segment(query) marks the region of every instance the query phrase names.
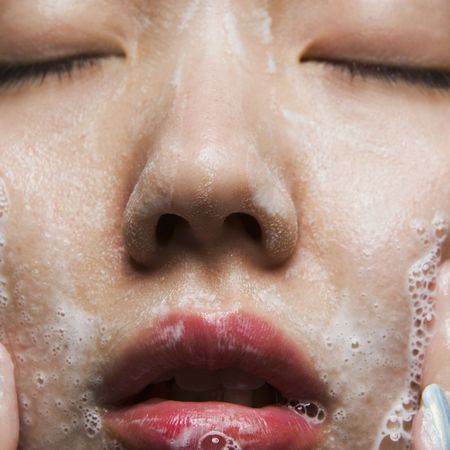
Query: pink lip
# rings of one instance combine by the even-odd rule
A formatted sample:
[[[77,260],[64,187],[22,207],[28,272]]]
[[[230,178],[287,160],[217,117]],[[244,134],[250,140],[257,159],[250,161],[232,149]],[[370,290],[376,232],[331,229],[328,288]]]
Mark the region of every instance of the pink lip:
[[[169,371],[184,368],[203,368],[213,370],[230,367],[235,367],[264,379],[289,399],[324,402],[324,386],[318,378],[310,361],[291,341],[269,323],[248,313],[204,314],[200,315],[177,313],[157,322],[152,328],[143,330],[125,351],[117,364],[105,379],[103,396],[106,404],[121,404]],[[170,400],[152,399],[145,402],[112,410],[105,417],[106,426],[120,441],[134,449],[215,449],[304,450],[313,448],[320,438],[322,427],[314,424],[285,406],[271,405],[259,409],[221,402],[182,402]],[[223,446],[224,439],[231,439],[238,446]]]

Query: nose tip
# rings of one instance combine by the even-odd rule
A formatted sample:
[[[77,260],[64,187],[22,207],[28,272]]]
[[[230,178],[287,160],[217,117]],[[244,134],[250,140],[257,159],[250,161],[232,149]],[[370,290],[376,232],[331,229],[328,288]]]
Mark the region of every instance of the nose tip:
[[[148,164],[141,174],[129,199],[124,213],[123,228],[127,250],[133,260],[148,268],[157,267],[178,252],[215,252],[220,257],[224,249],[233,247],[233,254],[239,253],[243,256],[250,256],[255,263],[264,266],[280,265],[291,256],[296,246],[297,238],[297,223],[295,209],[292,201],[277,179],[272,179],[270,183],[266,177],[250,179],[247,172],[231,161],[220,164],[214,174],[188,161],[181,164],[174,161],[169,171],[163,169],[166,164],[158,163]]]

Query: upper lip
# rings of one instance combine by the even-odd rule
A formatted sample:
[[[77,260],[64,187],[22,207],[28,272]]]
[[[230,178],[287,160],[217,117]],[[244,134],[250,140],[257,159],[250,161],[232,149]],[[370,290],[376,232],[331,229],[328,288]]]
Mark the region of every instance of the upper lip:
[[[199,368],[213,370],[232,367],[257,376],[279,391],[286,399],[305,400],[324,400],[325,386],[316,373],[308,356],[299,349],[297,345],[269,322],[248,312],[235,312],[231,313],[206,313],[200,314],[174,313],[156,321],[153,326],[139,331],[130,342],[125,345],[125,349],[105,377],[101,390],[102,402],[109,405],[123,403],[170,371],[187,368]]]

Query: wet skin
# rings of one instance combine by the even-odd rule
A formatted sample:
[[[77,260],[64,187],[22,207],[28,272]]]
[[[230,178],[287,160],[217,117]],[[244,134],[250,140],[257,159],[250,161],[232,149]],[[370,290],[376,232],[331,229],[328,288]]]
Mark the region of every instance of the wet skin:
[[[200,314],[244,311],[268,320],[305,352],[328,387],[328,424],[320,449],[344,448],[350,435],[354,450],[371,448],[390,409],[404,390],[409,371],[409,335],[413,321],[407,281],[411,269],[438,245],[432,224],[450,218],[450,80],[446,86],[444,74],[450,71],[450,3],[443,0],[411,3],[370,1],[112,1],[0,0],[0,62],[15,64],[83,56],[70,72],[0,83],[0,173],[4,200],[0,229],[3,241],[1,270],[6,298],[0,313],[0,338],[14,357],[21,423],[21,449],[114,447],[100,422],[106,407],[96,393],[119,356],[136,335],[169,313],[188,311]],[[449,259],[450,251],[446,235],[440,240],[438,264]]]

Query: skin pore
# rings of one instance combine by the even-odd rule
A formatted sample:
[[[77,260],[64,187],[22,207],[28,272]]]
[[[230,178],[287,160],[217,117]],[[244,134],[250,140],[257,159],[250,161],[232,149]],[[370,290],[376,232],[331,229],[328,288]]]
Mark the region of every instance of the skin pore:
[[[416,71],[450,71],[450,3],[444,0],[416,2],[365,0],[246,1],[48,0],[0,0],[0,65],[39,62],[82,56],[88,63],[74,65],[74,71],[0,83],[1,277],[4,297],[0,307],[0,338],[14,358],[21,424],[20,449],[120,449],[102,425],[104,407],[98,395],[103,378],[136,334],[170,312],[189,310],[201,314],[246,310],[271,322],[305,351],[328,388],[327,427],[319,449],[348,448],[349,436],[354,450],[377,448],[386,419],[406,391],[411,367],[410,336],[414,319],[408,276],[437,250],[435,268],[450,256],[446,230],[450,216],[450,128],[450,87],[439,86]],[[157,225],[168,214],[174,230],[166,236]],[[412,68],[399,73],[361,68],[374,66]],[[361,62],[357,73],[331,61]],[[396,448],[409,448],[406,436]]]

